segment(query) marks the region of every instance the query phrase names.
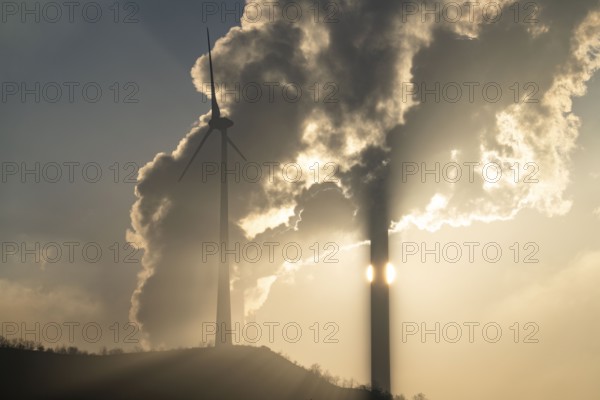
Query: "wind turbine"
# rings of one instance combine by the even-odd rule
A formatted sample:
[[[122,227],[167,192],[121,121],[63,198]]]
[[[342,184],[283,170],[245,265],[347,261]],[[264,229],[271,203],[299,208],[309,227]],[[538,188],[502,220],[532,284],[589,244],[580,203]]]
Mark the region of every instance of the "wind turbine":
[[[217,102],[214,81],[210,39],[208,27],[207,29],[211,85],[211,118],[209,122],[209,129],[204,136],[189,162],[186,166],[179,179],[181,181],[208,138],[215,130],[219,131],[221,135],[221,170],[226,172],[228,163],[228,145],[231,145],[244,161],[247,161],[245,157],[238,148],[228,136],[227,130],[234,125],[233,121],[225,117],[221,117],[220,109]],[[217,294],[217,314],[216,318],[217,324],[215,345],[231,345],[231,336],[227,333],[231,332],[230,280],[229,277],[229,261],[220,257]],[[228,195],[228,184],[227,173],[222,173],[220,192],[220,247],[227,249],[229,244]]]

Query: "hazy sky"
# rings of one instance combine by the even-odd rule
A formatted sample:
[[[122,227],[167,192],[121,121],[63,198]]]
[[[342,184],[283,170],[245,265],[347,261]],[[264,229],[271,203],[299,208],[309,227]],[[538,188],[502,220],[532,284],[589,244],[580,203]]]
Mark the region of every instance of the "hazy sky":
[[[217,257],[210,246],[218,239],[218,175],[205,175],[217,165],[219,144],[215,135],[208,140],[190,174],[179,184],[177,179],[206,130],[208,66],[205,27],[211,28],[216,82],[230,91],[217,93],[222,110],[236,122],[229,134],[252,164],[245,164],[231,151],[231,160],[238,162],[240,179],[230,185],[231,241],[239,245],[240,261],[232,263],[232,313],[247,344],[260,328],[262,335],[257,343],[285,353],[305,366],[318,363],[340,378],[369,382],[368,283],[365,276],[369,252],[364,231],[364,182],[388,170],[391,208],[390,257],[397,275],[392,287],[392,390],[408,394],[423,392],[433,399],[588,398],[600,395],[599,367],[600,245],[596,233],[600,225],[598,112],[600,51],[600,4],[596,1],[481,2],[471,9],[453,2],[347,1],[317,3],[280,1],[272,16],[264,3],[250,3],[242,20],[226,10],[241,10],[241,3],[184,1],[100,2],[73,10],[71,23],[67,7],[57,11],[34,1],[24,2],[40,16],[4,5],[0,16],[1,80],[1,192],[0,335],[38,339],[53,338],[57,323],[66,344],[71,325],[77,346],[95,351],[101,346],[131,348],[137,344],[161,349],[201,344],[215,315]],[[264,175],[254,180],[257,165]]]

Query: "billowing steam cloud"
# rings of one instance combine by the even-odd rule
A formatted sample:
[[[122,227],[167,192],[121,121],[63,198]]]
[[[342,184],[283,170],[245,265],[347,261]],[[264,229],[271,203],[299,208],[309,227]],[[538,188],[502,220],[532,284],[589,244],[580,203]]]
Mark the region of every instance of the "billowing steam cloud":
[[[395,229],[400,230],[412,224],[422,229],[437,230],[443,225],[460,226],[468,225],[474,221],[490,221],[511,219],[523,208],[533,208],[549,216],[566,214],[571,206],[571,201],[563,197],[569,182],[570,156],[576,145],[580,124],[579,118],[572,113],[572,99],[586,94],[586,84],[600,67],[600,35],[597,30],[600,20],[600,11],[591,11],[574,31],[569,47],[569,55],[557,68],[556,74],[552,76],[548,89],[535,102],[514,104],[495,112],[494,128],[482,130],[478,158],[479,166],[473,166],[474,185],[479,192],[476,196],[471,190],[467,197],[453,186],[438,188],[422,211],[404,214],[399,222],[395,224]],[[453,165],[461,165],[460,151],[454,150],[448,156],[449,175],[457,170]],[[457,176],[451,175],[449,181],[455,180]],[[464,174],[469,168],[461,168]],[[409,168],[404,167],[404,175]]]
[[[597,36],[591,27],[598,23],[598,14],[590,14],[573,34],[573,43],[551,51],[541,45],[572,30],[577,20],[554,31],[545,24],[525,25],[509,21],[489,22],[479,11],[458,20],[427,18],[401,1],[346,0],[338,3],[338,22],[327,23],[307,17],[293,23],[282,17],[243,22],[214,45],[215,80],[231,92],[218,94],[221,108],[236,123],[229,134],[263,176],[253,182],[242,172],[240,182],[230,184],[230,219],[237,228],[230,234],[232,243],[258,242],[297,243],[305,249],[317,241],[324,243],[334,236],[336,243],[350,247],[364,239],[361,202],[367,183],[391,166],[390,188],[393,218],[397,230],[412,224],[433,230],[445,223],[455,225],[510,218],[523,207],[535,207],[550,214],[567,212],[569,203],[561,197],[568,182],[568,157],[577,136],[577,118],[570,115],[570,97],[584,93],[585,83],[597,67]],[[198,345],[201,322],[214,320],[217,258],[204,259],[203,243],[218,242],[218,175],[206,174],[218,163],[216,135],[211,138],[183,183],[176,180],[204,134],[209,116],[205,114],[172,154],[161,153],[141,171],[129,238],[145,247],[144,267],[132,300],[131,317],[142,325],[150,346]],[[532,75],[531,80],[541,79],[541,103],[513,105],[509,102],[441,104],[406,96],[407,82],[463,81],[521,80],[519,73],[537,68],[538,62],[564,66],[555,76]],[[457,161],[534,162],[540,167],[539,184],[525,187],[502,181],[492,186],[480,180],[466,185],[432,185],[401,182],[403,162],[443,161],[442,156]],[[234,305],[244,302],[246,315],[260,308],[277,277],[293,278],[293,270],[303,264],[284,263],[279,249],[273,260],[235,263],[233,274]],[[206,91],[208,79],[207,56],[200,57],[191,72],[199,91]],[[501,39],[516,46],[496,61],[489,52]],[[538,57],[525,58],[533,40],[540,48]],[[300,176],[285,170],[286,162],[300,166]],[[340,180],[324,180],[333,165]],[[562,6],[549,3],[547,14],[551,17]],[[310,10],[314,1],[299,2],[303,10]],[[522,63],[509,62],[522,55]],[[510,2],[493,2],[500,7]]]

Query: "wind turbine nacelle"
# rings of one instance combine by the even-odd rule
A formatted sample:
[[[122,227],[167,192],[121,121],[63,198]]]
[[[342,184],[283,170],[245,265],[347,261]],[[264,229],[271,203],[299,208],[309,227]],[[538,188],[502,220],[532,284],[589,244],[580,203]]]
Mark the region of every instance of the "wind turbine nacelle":
[[[227,118],[223,117],[218,117],[220,118],[215,118],[210,120],[209,122],[209,126],[213,129],[220,130],[224,130],[229,128],[233,126],[234,125],[233,121]]]

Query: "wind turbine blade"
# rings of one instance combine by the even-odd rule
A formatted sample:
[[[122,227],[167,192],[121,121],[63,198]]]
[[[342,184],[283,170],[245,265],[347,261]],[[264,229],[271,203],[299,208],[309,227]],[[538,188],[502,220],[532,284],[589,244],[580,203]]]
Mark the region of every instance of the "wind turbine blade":
[[[229,137],[227,137],[227,139],[228,143],[232,146],[245,162],[246,161],[248,160],[246,158],[239,149]]]
[[[198,147],[192,156],[185,168],[179,179],[179,183],[181,181],[191,165],[202,147],[210,135],[213,131],[213,130],[214,129],[210,128],[205,135],[201,141]]]
[[[211,46],[209,33],[209,29],[207,27],[207,37],[209,53],[210,76],[211,80],[211,95],[212,113],[211,118],[215,119],[220,117],[220,110],[217,102],[216,93],[213,74],[213,70],[211,50]]]

